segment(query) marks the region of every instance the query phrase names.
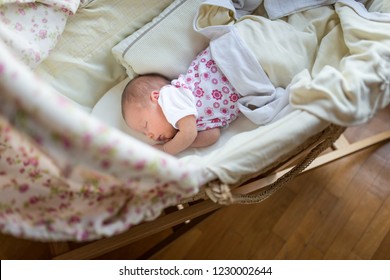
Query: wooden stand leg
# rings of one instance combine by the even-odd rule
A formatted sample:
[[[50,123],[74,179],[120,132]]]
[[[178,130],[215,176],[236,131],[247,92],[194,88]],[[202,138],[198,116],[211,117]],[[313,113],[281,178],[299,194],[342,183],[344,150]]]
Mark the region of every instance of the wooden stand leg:
[[[69,259],[74,260],[95,258],[104,254],[132,243],[136,241],[151,235],[173,227],[174,226],[194,218],[208,213],[221,207],[223,205],[216,204],[209,200],[207,200],[179,211],[177,211],[161,217],[155,220],[138,225],[126,232],[109,238],[99,240],[74,250],[55,257],[53,259]]]

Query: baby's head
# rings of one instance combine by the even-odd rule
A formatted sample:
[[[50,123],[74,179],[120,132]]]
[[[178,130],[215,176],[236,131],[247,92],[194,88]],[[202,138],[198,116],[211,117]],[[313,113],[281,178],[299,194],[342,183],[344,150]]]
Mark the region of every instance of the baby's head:
[[[158,142],[166,142],[173,138],[177,131],[167,120],[161,108],[158,103],[158,100],[161,88],[170,82],[162,76],[155,74],[149,74],[136,77],[127,84],[122,94],[122,115],[127,125],[131,128]]]

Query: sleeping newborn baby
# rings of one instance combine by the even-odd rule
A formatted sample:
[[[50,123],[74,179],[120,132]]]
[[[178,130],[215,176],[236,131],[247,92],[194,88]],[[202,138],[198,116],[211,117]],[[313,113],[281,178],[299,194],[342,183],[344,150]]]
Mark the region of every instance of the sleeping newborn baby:
[[[155,74],[142,75],[135,78],[127,84],[122,94],[122,115],[127,125],[131,128],[144,134],[158,143],[155,147],[170,154],[175,155],[190,147],[205,147],[214,143],[220,138],[220,129],[225,127],[237,118],[240,112],[237,103],[240,95],[217,66],[211,56],[210,49],[208,48],[198,55],[192,62],[186,73],[171,81],[162,76]]]

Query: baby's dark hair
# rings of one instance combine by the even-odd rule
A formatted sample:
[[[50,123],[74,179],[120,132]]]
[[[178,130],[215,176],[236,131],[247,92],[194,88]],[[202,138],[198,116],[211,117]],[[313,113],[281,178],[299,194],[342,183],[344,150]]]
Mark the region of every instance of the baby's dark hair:
[[[136,77],[129,82],[124,89],[122,94],[121,101],[122,115],[124,118],[124,105],[128,103],[147,105],[147,101],[149,97],[150,92],[154,91],[158,91],[165,85],[169,84],[169,80],[163,76],[158,74],[149,74],[145,75],[141,75]]]

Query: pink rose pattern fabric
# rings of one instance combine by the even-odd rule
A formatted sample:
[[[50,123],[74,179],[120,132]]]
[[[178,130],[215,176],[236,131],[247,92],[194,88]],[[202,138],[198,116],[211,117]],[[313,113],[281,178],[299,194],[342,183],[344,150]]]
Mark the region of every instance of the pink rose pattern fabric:
[[[175,158],[158,151],[147,145],[113,128],[107,126],[75,107],[71,102],[35,76],[30,69],[29,59],[25,59],[26,65],[15,58],[10,42],[4,43],[1,39],[0,44],[0,222],[0,231],[7,234],[40,240],[91,240],[120,233],[142,221],[154,219],[167,207],[178,203],[182,198],[191,196],[198,192],[205,179],[205,170],[199,166],[186,164]],[[50,36],[48,32],[42,33],[41,37]],[[33,34],[39,38],[39,29]],[[14,6],[13,11],[20,13]],[[19,20],[13,19],[14,25]]]
[[[195,98],[195,104],[198,112],[197,125],[198,131],[206,130],[218,127],[225,127],[237,118],[240,112],[238,107],[237,102],[240,97],[236,90],[217,66],[211,55],[210,48],[206,48],[204,51],[200,52],[192,62],[186,73],[181,75],[176,79],[171,82],[173,86],[186,88],[191,90]]]
[[[76,12],[80,4],[80,0],[43,0],[39,1],[25,0],[19,1],[6,1],[7,4],[0,5],[0,39],[12,49],[16,56],[32,68],[35,67],[49,55],[50,51],[56,44],[60,36],[63,31],[68,17]]]

